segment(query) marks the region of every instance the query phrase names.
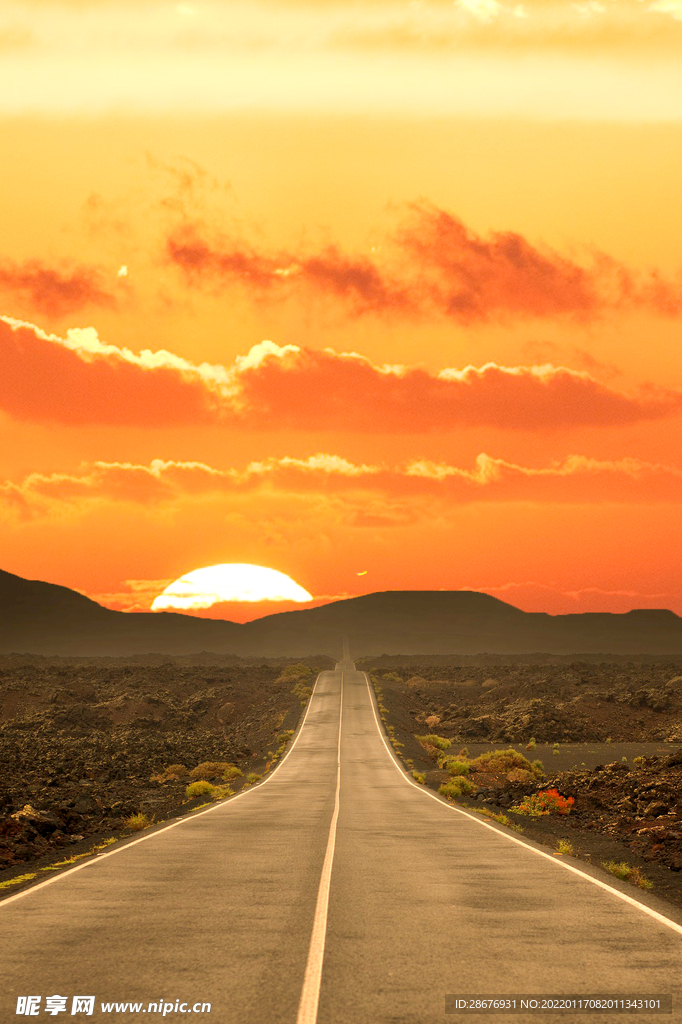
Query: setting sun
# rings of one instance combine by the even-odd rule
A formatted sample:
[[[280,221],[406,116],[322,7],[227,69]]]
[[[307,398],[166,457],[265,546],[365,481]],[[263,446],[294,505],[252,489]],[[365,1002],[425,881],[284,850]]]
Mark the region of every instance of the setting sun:
[[[312,595],[285,574],[263,566],[241,563],[225,563],[202,568],[188,573],[171,583],[152,603],[152,611],[171,610],[192,611],[210,608],[217,604],[228,602],[246,602],[253,603],[265,601],[304,603],[314,600]]]

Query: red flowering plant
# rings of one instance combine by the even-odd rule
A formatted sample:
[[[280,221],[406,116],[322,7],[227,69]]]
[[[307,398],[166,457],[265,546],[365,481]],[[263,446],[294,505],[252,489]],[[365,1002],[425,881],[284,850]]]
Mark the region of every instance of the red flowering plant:
[[[514,812],[530,816],[539,816],[551,814],[566,815],[570,813],[575,801],[573,796],[565,797],[561,796],[557,789],[549,789],[524,797],[520,803],[509,809]]]

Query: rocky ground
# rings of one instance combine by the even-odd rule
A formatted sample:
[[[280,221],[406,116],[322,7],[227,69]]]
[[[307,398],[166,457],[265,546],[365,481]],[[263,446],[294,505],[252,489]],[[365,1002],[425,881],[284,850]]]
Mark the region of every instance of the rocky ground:
[[[263,774],[279,756],[288,730],[296,729],[309,686],[322,668],[334,667],[332,659],[317,657],[300,662],[244,661],[207,655],[189,658],[61,659],[11,655],[0,658],[0,883],[88,849],[108,837],[129,834],[131,816],[141,814],[154,823],[172,817],[206,801],[206,795],[187,800],[185,792],[193,770],[206,761],[234,764],[242,772],[228,783],[234,792],[246,784],[249,773]],[[219,769],[201,773],[208,781],[223,784]]]
[[[429,715],[439,716],[442,735],[464,741],[527,742],[532,736],[537,742],[650,741],[682,742],[682,661],[659,661],[655,663],[613,663],[561,662],[553,664],[482,664],[471,658],[467,665],[421,663],[412,658],[407,666],[396,665],[394,658],[362,659],[357,668],[371,668],[380,679],[395,714],[418,727]],[[388,659],[393,663],[389,669],[382,667]]]
[[[394,659],[387,671],[364,662],[380,695],[386,721],[402,760],[436,790],[453,779],[444,759],[474,760],[481,752],[516,746],[530,761],[540,757],[544,774],[536,778],[528,771],[482,772],[473,764],[466,776],[474,790],[455,799],[490,814],[504,814],[512,825],[522,828],[526,837],[556,848],[560,840],[571,845],[575,855],[598,865],[608,860],[631,865],[653,884],[653,893],[682,908],[682,663],[635,664],[494,665],[494,677],[489,665],[399,664]],[[528,796],[550,789],[575,800],[569,815],[527,816],[514,811]],[[415,738],[433,733],[451,746],[441,750]]]

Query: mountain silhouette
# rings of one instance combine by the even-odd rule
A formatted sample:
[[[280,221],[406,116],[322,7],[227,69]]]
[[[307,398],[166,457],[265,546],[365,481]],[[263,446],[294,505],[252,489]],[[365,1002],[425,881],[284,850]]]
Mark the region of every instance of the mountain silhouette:
[[[189,654],[204,651],[242,656],[302,656],[312,654],[339,654],[339,634],[349,635],[353,656],[389,654],[580,654],[682,654],[682,619],[667,609],[640,609],[621,614],[589,613],[562,615],[528,613],[484,593],[467,591],[387,591],[336,601],[323,606],[273,614],[243,624],[198,618],[177,613],[126,613],[107,609],[69,588],[38,581],[30,581],[0,570],[0,653],[28,653],[48,655],[115,656],[152,653]]]

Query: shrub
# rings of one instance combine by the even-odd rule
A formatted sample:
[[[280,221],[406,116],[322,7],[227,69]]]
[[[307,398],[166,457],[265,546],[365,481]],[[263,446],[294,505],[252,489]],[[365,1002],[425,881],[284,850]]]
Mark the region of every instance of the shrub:
[[[442,750],[448,749],[451,745],[451,740],[433,734],[428,734],[421,736],[415,735],[415,739],[424,747],[428,747],[430,746]]]
[[[181,764],[174,764],[166,767],[163,773],[163,777],[168,780],[175,780],[188,775],[188,770],[186,766]]]
[[[527,750],[534,750],[536,746],[536,742],[535,738],[531,737],[525,748]]]
[[[125,827],[133,831],[139,831],[149,827],[152,823],[151,819],[143,812],[138,812],[138,813],[131,815],[125,819]]]
[[[633,765],[637,767],[639,767],[643,764],[644,758],[643,756],[637,756],[633,758]]]
[[[451,776],[465,776],[469,774],[471,769],[469,762],[456,759],[445,760],[444,767]]]
[[[189,777],[194,780],[198,780],[223,777],[223,774],[229,769],[234,767],[231,763],[222,761],[216,761],[214,762],[208,761],[201,763],[189,772]]]
[[[557,852],[564,855],[573,855],[574,849],[572,843],[568,840],[560,839],[557,844]]]
[[[425,718],[425,723],[430,730],[432,730],[441,723],[441,719],[439,715],[433,714]]]
[[[300,700],[302,704],[305,704],[312,694],[312,688],[301,681],[296,683],[291,692]]]
[[[291,739],[294,734],[294,729],[286,730],[279,733],[277,739],[281,744],[285,744]]]
[[[522,825],[512,822],[505,814],[494,812],[485,808],[472,808],[475,812],[480,814],[505,826],[519,833],[523,833],[524,829]]]
[[[653,889],[653,883],[642,874],[640,868],[630,865],[626,862],[602,861],[602,867],[619,879],[628,881],[637,886],[643,889]]]
[[[313,670],[308,666],[302,663],[295,663],[285,667],[280,674],[279,679],[283,680],[300,679],[309,679],[313,674]]]
[[[440,794],[449,798],[454,798],[463,795],[468,795],[474,792],[476,787],[468,779],[461,777],[456,777],[450,781],[442,784],[439,788]]]
[[[473,771],[490,772],[494,773],[501,772],[507,772],[515,768],[522,768],[528,770],[537,777],[543,774],[542,768],[536,767],[536,762],[531,763],[524,755],[512,748],[499,751],[490,751],[482,754],[472,760],[471,765]]]
[[[610,744],[612,743],[612,739],[609,735],[605,740],[606,744]]]
[[[28,873],[16,876],[10,879],[0,881],[0,889],[4,889],[9,887],[29,881],[36,877],[37,871],[32,873]]]
[[[555,755],[559,755],[560,753],[560,748],[558,743],[555,743],[552,748],[552,754]]]
[[[212,800],[222,799],[233,795],[234,791],[228,786],[216,786],[205,780],[197,780],[186,787],[185,795],[188,800],[199,796],[207,796]]]
[[[540,778],[545,776],[544,766],[542,761],[540,759],[536,759],[531,762],[531,769],[536,776]]]
[[[546,790],[524,797],[518,805],[510,809],[517,813],[535,817],[551,814],[568,815],[574,803],[574,797],[566,798],[560,795],[556,789]]]
[[[426,779],[425,778],[425,774],[415,770],[411,772],[413,777],[419,784],[425,784]]]
[[[217,787],[214,786],[206,780],[197,780],[197,781],[190,783],[186,788],[185,793],[188,800],[199,796],[212,796]]]
[[[252,784],[256,783],[258,781],[262,778],[262,775],[252,772],[247,775],[246,779],[247,783]]]
[[[222,774],[222,780],[226,782],[236,778],[240,777],[244,774],[237,765],[231,764],[226,768]]]

